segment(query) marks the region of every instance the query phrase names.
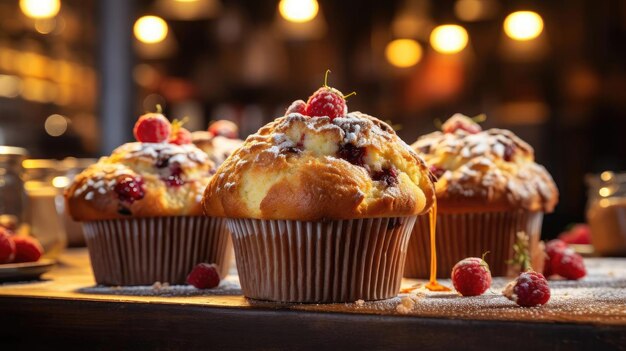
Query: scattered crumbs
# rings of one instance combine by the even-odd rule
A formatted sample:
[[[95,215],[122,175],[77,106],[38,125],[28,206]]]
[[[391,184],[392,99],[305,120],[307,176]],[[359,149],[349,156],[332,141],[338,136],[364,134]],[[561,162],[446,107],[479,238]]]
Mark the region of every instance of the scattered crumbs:
[[[396,311],[401,314],[407,314],[411,312],[415,306],[415,302],[409,295],[401,297],[400,302],[396,307]]]
[[[364,306],[365,302],[364,300],[360,299],[356,301],[355,300],[355,305],[359,307],[360,307]]]

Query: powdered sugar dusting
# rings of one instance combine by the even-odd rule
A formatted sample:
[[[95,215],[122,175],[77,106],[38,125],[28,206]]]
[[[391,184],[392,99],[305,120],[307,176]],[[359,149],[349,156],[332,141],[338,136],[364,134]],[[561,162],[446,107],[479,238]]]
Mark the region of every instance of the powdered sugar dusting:
[[[427,282],[408,279],[403,280],[403,286],[407,287],[414,286],[415,290],[388,300],[325,305],[299,305],[295,304],[285,305],[292,309],[312,311],[331,311],[345,313],[369,313],[386,315],[393,314],[421,317],[448,318],[455,319],[524,321],[533,322],[560,322],[626,325],[626,259],[585,259],[588,272],[588,276],[579,281],[550,280],[551,298],[547,304],[539,307],[527,308],[520,307],[502,295],[501,291],[510,279],[499,277],[493,279],[492,287],[484,295],[473,297],[462,297],[453,292],[445,293],[428,291],[422,287]],[[453,286],[449,280],[441,279],[441,283],[447,286]]]

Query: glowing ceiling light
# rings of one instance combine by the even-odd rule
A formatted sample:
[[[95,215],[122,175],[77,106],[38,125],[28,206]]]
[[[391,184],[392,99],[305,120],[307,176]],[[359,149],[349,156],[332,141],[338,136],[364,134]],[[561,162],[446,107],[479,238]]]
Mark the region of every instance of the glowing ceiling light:
[[[504,31],[509,37],[515,40],[524,41],[534,39],[540,35],[544,27],[543,21],[540,15],[531,11],[518,11],[507,16],[504,22]]]
[[[430,41],[433,48],[440,53],[449,54],[458,53],[466,47],[469,39],[467,31],[462,27],[458,25],[440,25],[433,30],[430,37]]]
[[[413,66],[418,63],[421,59],[423,51],[421,45],[416,41],[412,39],[397,39],[392,41],[386,46],[385,53],[387,59],[393,66],[404,68]]]
[[[301,23],[310,21],[317,16],[319,9],[319,5],[317,0],[281,0],[279,4],[279,11],[282,17],[291,22]]]
[[[19,5],[22,12],[27,16],[33,18],[50,18],[56,16],[60,10],[61,5],[60,0],[20,0]]]
[[[46,118],[44,125],[45,131],[51,136],[56,137],[60,136],[66,132],[68,124],[67,118],[58,114],[53,114]]]
[[[167,35],[168,31],[168,26],[166,22],[162,18],[155,16],[143,16],[136,21],[134,25],[134,34],[137,39],[142,42],[151,44],[160,42],[164,40]]]

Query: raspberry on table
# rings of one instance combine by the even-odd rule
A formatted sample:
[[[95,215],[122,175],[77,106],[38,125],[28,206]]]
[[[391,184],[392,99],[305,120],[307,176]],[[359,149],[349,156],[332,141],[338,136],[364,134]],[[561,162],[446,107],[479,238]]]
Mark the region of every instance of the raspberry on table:
[[[13,261],[16,253],[16,247],[10,231],[3,227],[0,227],[0,264],[5,263],[9,263]]]
[[[187,283],[199,289],[208,289],[217,287],[220,283],[220,279],[216,264],[200,263],[194,267],[187,277]]]
[[[16,249],[16,253],[13,262],[17,263],[30,262],[35,262],[39,260],[43,253],[43,249],[41,245],[37,239],[31,237],[19,236],[15,236],[13,239]]]
[[[452,269],[451,278],[455,289],[463,296],[477,296],[483,294],[491,285],[492,281],[492,277],[488,266],[484,259],[476,257],[469,257],[458,262]]]
[[[550,298],[550,289],[547,281],[542,274],[534,271],[521,272],[518,277],[507,285],[503,291],[503,295],[520,306],[527,307],[531,307],[546,304]]]
[[[570,280],[575,280],[583,278],[586,274],[583,257],[567,246],[569,245],[563,241],[558,239],[550,240],[546,245],[546,258],[544,268],[544,272],[545,276],[557,275]]]
[[[577,280],[586,276],[586,270],[582,256],[580,255],[570,248],[555,252],[551,257],[550,260],[551,269],[553,273],[569,280]]]
[[[134,127],[133,132],[136,139],[141,142],[158,143],[168,140],[171,132],[171,124],[161,113],[148,113],[139,117]]]

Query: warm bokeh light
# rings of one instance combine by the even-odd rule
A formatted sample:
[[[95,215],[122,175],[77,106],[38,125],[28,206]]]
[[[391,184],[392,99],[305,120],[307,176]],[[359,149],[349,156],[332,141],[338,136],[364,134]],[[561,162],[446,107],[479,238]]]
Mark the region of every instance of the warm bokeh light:
[[[607,171],[603,171],[600,176],[601,180],[606,181],[604,182],[610,181],[613,177],[613,172]]]
[[[50,18],[56,16],[60,10],[61,5],[60,0],[20,0],[19,5],[22,12],[27,16],[33,18]]]
[[[319,5],[317,0],[281,0],[279,4],[279,11],[282,17],[291,22],[301,23],[310,21],[317,16],[319,9]]]
[[[52,181],[52,185],[57,188],[61,188],[62,189],[68,186],[70,182],[69,178],[65,176],[56,176],[58,177],[54,177]]]
[[[433,30],[430,37],[430,41],[433,48],[440,53],[449,54],[457,53],[464,49],[467,45],[469,40],[467,31],[462,27],[458,25],[440,25]]]
[[[166,22],[162,18],[155,16],[143,16],[136,21],[134,25],[134,34],[137,39],[142,42],[151,44],[154,43],[158,43],[164,40],[167,35],[168,31],[168,26]]]
[[[540,15],[531,11],[518,11],[507,16],[504,22],[504,31],[511,39],[523,41],[534,39],[540,35],[543,29],[543,21]]]
[[[53,137],[57,137],[62,135],[67,131],[68,123],[67,118],[58,114],[53,114],[48,117],[45,121],[44,126],[46,133]]]
[[[421,60],[423,51],[421,45],[416,41],[412,39],[397,39],[392,41],[386,46],[385,53],[387,59],[393,66],[404,68],[413,66]]]

